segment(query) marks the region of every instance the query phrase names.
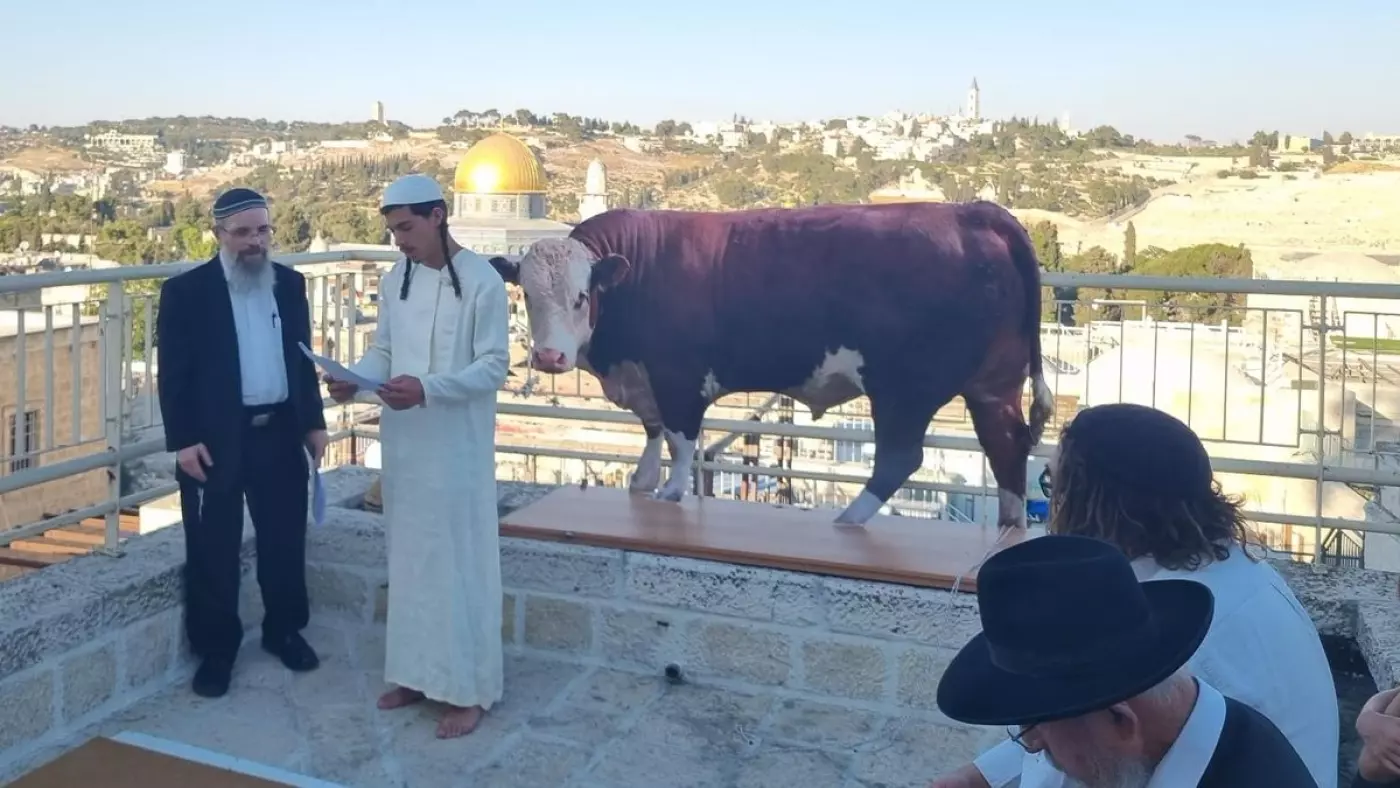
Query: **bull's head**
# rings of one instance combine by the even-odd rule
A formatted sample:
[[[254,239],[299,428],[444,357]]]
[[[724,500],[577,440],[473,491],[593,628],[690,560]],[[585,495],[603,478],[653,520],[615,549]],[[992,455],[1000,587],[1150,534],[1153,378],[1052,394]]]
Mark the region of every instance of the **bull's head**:
[[[531,364],[535,369],[552,374],[568,372],[576,366],[580,354],[587,345],[599,318],[599,301],[603,292],[621,282],[630,270],[630,264],[625,257],[610,255],[598,259],[581,243],[568,237],[536,241],[518,263],[499,257],[491,258],[491,263],[507,283],[517,284],[523,289],[532,342]]]

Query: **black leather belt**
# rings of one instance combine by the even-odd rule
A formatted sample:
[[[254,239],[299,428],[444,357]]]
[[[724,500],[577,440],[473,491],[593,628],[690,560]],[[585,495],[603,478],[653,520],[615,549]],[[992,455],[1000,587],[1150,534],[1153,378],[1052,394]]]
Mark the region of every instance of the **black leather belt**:
[[[248,426],[256,428],[267,426],[278,412],[284,409],[286,403],[279,403],[275,405],[255,406],[245,406],[244,411]]]

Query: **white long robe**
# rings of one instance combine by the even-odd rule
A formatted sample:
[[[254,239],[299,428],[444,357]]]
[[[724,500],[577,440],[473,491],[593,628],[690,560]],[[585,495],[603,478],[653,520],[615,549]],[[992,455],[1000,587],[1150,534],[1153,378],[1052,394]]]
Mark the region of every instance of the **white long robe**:
[[[388,541],[389,582],[385,681],[423,692],[428,698],[461,707],[480,706],[488,710],[503,693],[502,603],[495,465],[496,394],[506,380],[508,364],[508,304],[504,281],[483,257],[465,249],[452,260],[462,285],[461,299],[455,297],[448,272],[414,263],[408,298],[398,299],[407,263],[401,260],[381,281],[377,330],[369,348],[353,369],[376,381],[409,374],[422,380],[425,406],[398,411],[383,407],[380,427],[382,496]]]

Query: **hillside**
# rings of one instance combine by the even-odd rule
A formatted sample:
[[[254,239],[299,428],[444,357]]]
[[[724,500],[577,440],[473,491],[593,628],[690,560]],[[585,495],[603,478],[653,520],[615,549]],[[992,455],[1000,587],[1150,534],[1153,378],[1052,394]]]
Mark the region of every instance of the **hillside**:
[[[1249,150],[1216,150],[1208,156],[1136,143],[1109,130],[1085,137],[1067,137],[1056,127],[1012,119],[990,133],[941,149],[930,162],[879,160],[858,143],[838,157],[823,154],[819,134],[797,143],[789,137],[751,135],[749,146],[731,152],[674,137],[652,138],[645,153],[627,147],[618,135],[540,126],[510,127],[537,152],[548,176],[551,217],[574,222],[588,164],[596,158],[606,166],[612,205],[654,208],[725,209],[841,202],[990,199],[1007,206],[1026,223],[1053,221],[1067,254],[1095,247],[1121,253],[1129,221],[1135,229],[1137,247],[1172,249],[1201,243],[1244,244],[1266,256],[1300,250],[1400,251],[1400,166],[1382,160],[1327,161],[1326,155],[1285,155],[1260,165]],[[131,211],[144,211],[187,196],[205,204],[216,190],[238,183],[266,190],[295,227],[278,241],[286,248],[302,247],[316,231],[346,242],[378,240],[384,232],[372,205],[384,182],[406,171],[425,171],[450,187],[453,168],[473,142],[495,130],[446,127],[430,133],[396,130],[358,148],[320,147],[319,140],[350,138],[361,126],[346,128],[235,122],[226,133],[291,139],[299,147],[276,160],[200,167],[177,179],[148,169],[143,183],[134,168],[116,171],[113,193]],[[96,170],[91,156],[73,147],[75,130],[32,136],[18,144],[10,137],[0,152],[0,166],[55,176]],[[179,134],[210,133],[218,123],[201,118],[176,125]],[[241,150],[237,139],[206,140],[205,147]],[[67,223],[50,219],[45,226],[60,231]]]

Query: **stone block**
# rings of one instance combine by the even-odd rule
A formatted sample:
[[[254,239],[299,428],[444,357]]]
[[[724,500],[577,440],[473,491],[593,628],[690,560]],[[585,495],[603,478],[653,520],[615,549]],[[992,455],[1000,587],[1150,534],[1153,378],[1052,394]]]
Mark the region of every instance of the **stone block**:
[[[309,595],[313,609],[325,611],[362,622],[368,615],[372,592],[370,582],[363,576],[348,570],[329,566],[312,564],[307,567],[307,580]]]
[[[889,744],[873,750],[858,760],[855,776],[863,785],[923,786],[933,777],[966,764],[988,747],[1005,738],[1005,730],[998,728],[976,728],[913,720],[901,720],[891,725],[888,731]]]
[[[832,640],[809,640],[803,644],[804,682],[806,687],[815,692],[845,698],[865,700],[878,700],[884,697],[888,670],[885,652],[873,645]]]
[[[525,598],[524,619],[524,642],[526,646],[554,651],[581,652],[590,650],[593,642],[593,611],[587,604],[568,600],[530,595]]]
[[[610,663],[623,663],[643,666],[649,668],[660,668],[675,657],[680,638],[678,622],[667,614],[606,606],[599,609],[599,637],[602,656]]]
[[[0,684],[0,708],[3,712],[0,716],[0,753],[40,737],[54,726],[54,673],[50,670],[43,670],[7,680]]]
[[[817,577],[755,567],[749,567],[692,559],[646,554],[632,553],[627,556],[626,596],[633,601],[685,610],[800,626],[822,622],[820,583]]]
[[[502,599],[502,640],[504,644],[510,645],[515,643],[516,628],[515,624],[516,606],[516,596],[505,592]]]
[[[824,583],[828,626],[834,632],[893,640],[908,641],[954,649],[959,648],[982,630],[975,595],[966,593],[951,594],[945,591],[855,580],[825,578]]]
[[[901,706],[932,710],[937,710],[936,695],[938,683],[956,651],[930,648],[909,647],[900,651],[896,657],[898,676],[896,699]]]
[[[328,506],[333,508],[327,512],[327,521],[341,513],[333,509],[357,505],[380,475],[378,470],[354,465],[344,465],[322,472],[322,480]]]
[[[63,693],[62,704],[62,718],[66,721],[75,720],[100,706],[113,696],[117,688],[117,642],[109,642],[97,648],[72,655],[63,660],[61,669]]]
[[[103,627],[103,600],[79,574],[72,571],[57,572],[80,558],[28,574],[0,584],[0,678],[20,672],[44,660],[89,643]]]
[[[692,664],[681,667],[720,678],[729,678],[765,685],[784,685],[791,675],[793,650],[790,638],[784,633],[736,623],[708,620],[692,621],[688,634],[689,646],[687,654]]]
[[[170,668],[175,651],[174,645],[175,628],[172,624],[172,617],[178,618],[178,614],[167,613],[133,626],[121,635],[120,640],[125,671],[124,688],[137,688],[166,675]]]
[[[786,698],[775,707],[764,738],[787,743],[793,743],[830,750],[850,751],[878,740],[886,722],[885,718],[869,712],[861,711],[840,703],[820,703],[798,698]]]
[[[328,511],[326,521],[322,526],[310,528],[307,533],[307,557],[309,562],[348,565],[383,570],[387,563],[386,542],[383,521],[379,515],[359,510],[345,509],[333,509]]]
[[[1351,638],[1357,635],[1356,602],[1394,605],[1396,597],[1396,576],[1390,573],[1318,564],[1308,564],[1287,560],[1269,560],[1285,580],[1296,597],[1309,613],[1320,634]]]
[[[622,573],[623,553],[617,550],[557,544],[532,540],[507,538],[501,542],[501,569],[503,585],[511,588],[542,591],[566,595],[610,598],[617,595]]]
[[[526,737],[499,759],[489,764],[475,776],[479,784],[492,786],[496,788],[541,788],[545,786],[564,786],[573,774],[582,772],[589,762],[590,752],[586,748],[557,741],[548,741]]]

